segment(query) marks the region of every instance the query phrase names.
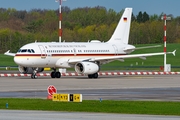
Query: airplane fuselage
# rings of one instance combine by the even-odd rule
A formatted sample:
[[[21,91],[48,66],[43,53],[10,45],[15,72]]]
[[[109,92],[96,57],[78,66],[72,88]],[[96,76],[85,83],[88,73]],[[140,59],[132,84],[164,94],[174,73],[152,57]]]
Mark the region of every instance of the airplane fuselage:
[[[134,48],[134,46],[130,45],[118,44],[103,42],[87,42],[89,43],[81,42],[74,43],[66,42],[67,43],[51,42],[44,43],[40,42],[42,43],[32,43],[25,45],[19,49],[14,58],[15,63],[22,66],[29,67],[41,67],[62,68],[66,68],[75,67],[71,64],[68,64],[69,59],[82,59],[87,58],[85,59],[91,58],[91,59],[100,57],[117,56],[121,55],[130,54],[129,53],[122,51],[126,48]]]

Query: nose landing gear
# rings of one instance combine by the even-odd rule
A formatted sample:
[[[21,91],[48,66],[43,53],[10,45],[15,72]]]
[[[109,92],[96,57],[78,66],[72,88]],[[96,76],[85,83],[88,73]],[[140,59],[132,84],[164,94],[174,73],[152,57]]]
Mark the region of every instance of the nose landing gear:
[[[32,80],[33,79],[37,79],[37,75],[36,74],[38,70],[38,68],[34,69],[33,68],[33,73],[31,75]]]

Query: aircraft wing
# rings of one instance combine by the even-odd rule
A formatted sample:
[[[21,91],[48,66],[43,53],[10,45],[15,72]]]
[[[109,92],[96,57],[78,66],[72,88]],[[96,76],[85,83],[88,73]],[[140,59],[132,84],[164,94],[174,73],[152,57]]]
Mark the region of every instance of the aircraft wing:
[[[4,53],[4,55],[13,56],[17,55],[14,53],[10,53],[10,50],[8,50],[8,51]]]
[[[150,56],[164,55],[165,53],[163,52],[159,52],[161,53],[154,53],[140,54],[124,55],[118,56],[105,57],[99,58],[95,58],[94,61],[107,60],[109,59],[110,60],[122,59],[127,58],[139,58],[137,57],[142,58],[144,58]],[[175,57],[175,54],[176,50],[172,51],[174,52],[167,52],[166,54],[173,54]]]
[[[149,56],[151,56],[164,55],[165,53],[163,52],[159,52],[161,53],[154,53],[140,54],[125,55],[116,56],[104,57],[91,58],[83,59],[71,59],[67,62],[71,63],[75,63],[85,61],[98,61],[113,60],[118,60],[123,61],[123,59],[128,58],[138,58],[138,57],[142,59],[144,59]],[[175,57],[175,54],[176,50],[172,51],[174,52],[166,52],[167,55],[168,54],[173,54]]]

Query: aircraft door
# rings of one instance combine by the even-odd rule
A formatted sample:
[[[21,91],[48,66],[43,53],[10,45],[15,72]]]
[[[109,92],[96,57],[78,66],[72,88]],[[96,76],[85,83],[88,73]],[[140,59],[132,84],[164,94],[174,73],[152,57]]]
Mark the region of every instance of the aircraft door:
[[[44,59],[47,57],[47,54],[45,49],[43,45],[39,45],[39,46],[41,53],[41,58]]]
[[[76,55],[76,49],[75,48],[73,49],[74,55],[75,57]]]
[[[112,45],[114,49],[115,53],[115,55],[118,55],[118,49],[116,45]]]

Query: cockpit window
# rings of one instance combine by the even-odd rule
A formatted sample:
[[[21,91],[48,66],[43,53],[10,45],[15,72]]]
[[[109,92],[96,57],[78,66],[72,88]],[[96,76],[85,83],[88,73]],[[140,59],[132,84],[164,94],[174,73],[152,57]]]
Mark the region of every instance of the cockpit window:
[[[18,52],[21,52],[21,49],[19,49]]]
[[[34,53],[36,52],[32,49],[31,48],[32,53]]]
[[[20,49],[19,48],[18,53],[25,53],[26,52],[30,53],[34,53],[36,52],[32,49]]]
[[[31,51],[32,50],[28,49],[28,52],[31,53]]]
[[[27,49],[23,49],[22,48],[21,53],[26,52],[27,52]]]

